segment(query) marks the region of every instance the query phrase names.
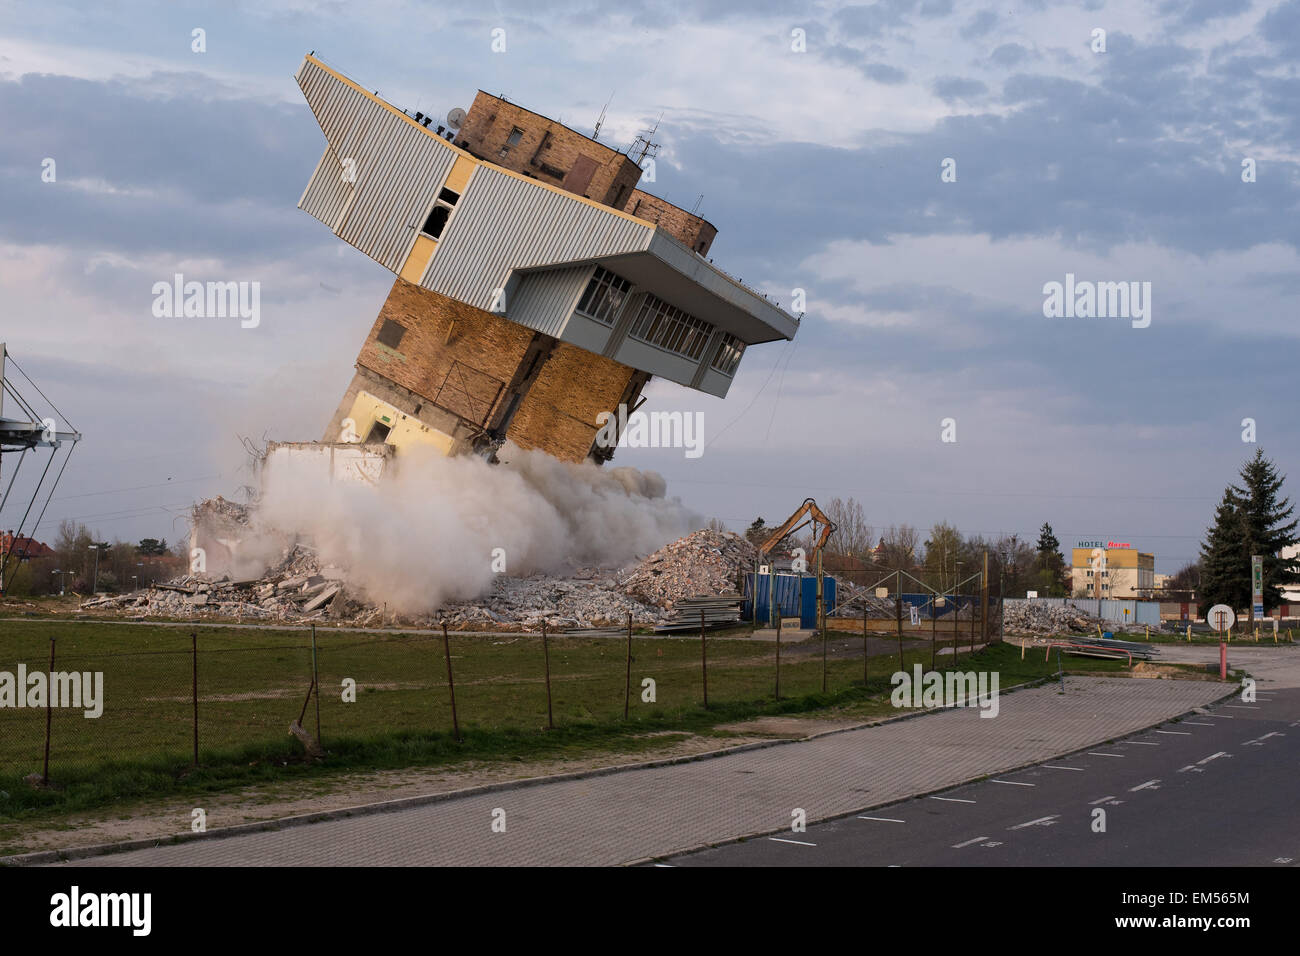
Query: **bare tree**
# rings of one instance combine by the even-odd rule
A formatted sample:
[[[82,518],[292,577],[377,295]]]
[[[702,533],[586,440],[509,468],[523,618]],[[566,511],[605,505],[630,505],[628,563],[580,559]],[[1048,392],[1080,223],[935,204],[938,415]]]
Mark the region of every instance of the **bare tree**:
[[[866,521],[864,509],[858,501],[851,497],[846,500],[835,497],[824,510],[837,527],[828,544],[828,548],[835,553],[860,558],[865,557],[872,548],[873,529]]]
[[[883,545],[882,563],[888,567],[906,569],[914,567],[916,563],[919,540],[919,535],[915,528],[905,523],[897,526],[892,525],[884,533],[881,540]]]

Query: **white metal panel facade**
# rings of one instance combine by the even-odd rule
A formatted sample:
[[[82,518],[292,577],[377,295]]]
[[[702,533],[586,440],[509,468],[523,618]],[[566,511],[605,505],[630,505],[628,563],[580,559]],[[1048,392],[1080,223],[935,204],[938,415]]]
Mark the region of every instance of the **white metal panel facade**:
[[[458,154],[446,143],[342,81],[310,59],[302,64],[296,78],[326,137],[334,161],[319,164],[300,206],[334,229],[337,235],[392,271],[401,270],[423,218]],[[356,173],[354,183],[342,182],[345,168]],[[329,180],[344,184],[342,191]]]
[[[514,322],[558,338],[595,270],[593,265],[580,266],[525,274],[520,277],[517,289],[506,305],[506,314]]]
[[[645,250],[655,232],[654,227],[483,164],[477,167],[422,278],[421,286],[486,310],[490,308],[495,288],[504,289],[512,270]]]

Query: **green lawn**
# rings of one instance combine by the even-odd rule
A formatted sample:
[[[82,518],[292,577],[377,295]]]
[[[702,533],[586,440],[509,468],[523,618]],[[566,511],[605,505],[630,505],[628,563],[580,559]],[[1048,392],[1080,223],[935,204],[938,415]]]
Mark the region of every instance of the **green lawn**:
[[[268,779],[362,769],[448,765],[472,759],[520,759],[598,751],[634,754],[663,742],[654,732],[709,733],[718,724],[759,715],[826,711],[855,716],[890,713],[888,676],[899,668],[896,648],[868,660],[870,680],[864,687],[860,637],[832,635],[827,692],[822,692],[822,642],[782,646],[781,701],[774,698],[774,644],[710,636],[708,643],[708,710],[703,707],[700,640],[696,638],[634,637],[630,719],[623,721],[626,644],[622,639],[551,638],[549,642],[554,730],[548,730],[542,640],[537,634],[450,638],[461,741],[454,740],[442,638],[428,633],[376,636],[317,631],[320,729],[327,756],[312,762],[286,728],[302,711],[313,676],[309,630],[254,631],[205,626],[197,629],[199,768],[193,768],[193,659],[188,628],[42,621],[0,624],[0,671],[48,670],[51,638],[55,639],[54,670],[103,672],[103,716],[87,720],[80,711],[54,709],[51,730],[50,789],[34,789],[21,779],[43,767],[46,711],[0,708],[0,822],[107,805],[136,797],[223,790]],[[1001,688],[1056,673],[1038,654],[1021,661],[1018,648],[1001,645],[958,659],[958,669],[998,671]],[[1125,669],[1116,661],[1071,661],[1069,668],[1105,672]],[[930,663],[928,642],[905,651],[904,666]],[[356,681],[356,702],[342,700],[344,680]],[[655,702],[642,701],[642,681],[655,681]],[[315,732],[316,700],[311,701],[303,725]]]

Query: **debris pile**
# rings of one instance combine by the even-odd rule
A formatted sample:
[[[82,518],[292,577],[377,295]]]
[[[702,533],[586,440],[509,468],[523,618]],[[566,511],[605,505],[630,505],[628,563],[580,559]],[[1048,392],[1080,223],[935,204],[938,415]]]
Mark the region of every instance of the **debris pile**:
[[[638,563],[622,569],[580,567],[566,575],[497,576],[486,594],[419,615],[396,615],[381,602],[347,586],[345,569],[323,564],[314,550],[300,542],[287,547],[276,564],[255,578],[237,578],[229,571],[219,574],[192,573],[130,593],[98,597],[82,603],[82,610],[117,610],[136,617],[223,618],[292,623],[329,619],[364,627],[398,626],[435,627],[443,621],[456,630],[536,631],[545,623],[554,629],[625,626],[630,613],[635,626],[644,627],[671,618],[676,604],[689,609],[694,627],[698,625],[699,601],[715,602],[719,595],[727,595],[727,609],[709,617],[739,617],[729,606],[739,601],[734,592],[741,573],[753,566],[754,548],[745,538],[735,534],[702,530],[673,542]],[[243,507],[216,498],[202,506],[208,527],[223,523],[222,535],[247,520]]]
[[[1080,631],[1093,631],[1098,622],[1097,618],[1072,605],[1061,606],[1030,601],[1020,603],[1010,602],[1006,605],[1003,618],[1006,631],[1042,635]]]
[[[258,578],[237,581],[228,574],[217,577],[201,573],[184,575],[166,583],[155,584],[134,592],[91,599],[82,603],[82,609],[117,609],[148,617],[208,617],[284,621],[311,621],[339,615],[330,613],[331,606],[338,602],[341,611],[346,603],[337,601],[343,591],[344,571],[336,567],[321,565],[312,550],[302,545],[294,545],[277,565]]]
[[[704,529],[692,533],[665,546],[639,563],[621,582],[622,590],[627,594],[655,607],[670,609],[684,598],[736,593],[744,572],[752,570],[757,550],[747,539],[737,534]]]

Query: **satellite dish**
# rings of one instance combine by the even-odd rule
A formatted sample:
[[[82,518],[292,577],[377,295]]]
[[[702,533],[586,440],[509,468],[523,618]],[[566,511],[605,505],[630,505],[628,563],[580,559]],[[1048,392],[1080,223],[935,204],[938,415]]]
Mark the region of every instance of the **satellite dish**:
[[[450,128],[454,130],[459,129],[463,123],[466,117],[466,111],[461,108],[453,108],[447,115],[447,123]]]

